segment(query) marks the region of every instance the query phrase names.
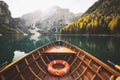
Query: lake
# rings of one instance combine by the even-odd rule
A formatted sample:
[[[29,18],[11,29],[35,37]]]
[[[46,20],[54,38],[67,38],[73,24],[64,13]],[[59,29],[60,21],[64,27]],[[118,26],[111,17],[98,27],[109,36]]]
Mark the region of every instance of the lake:
[[[106,36],[102,37],[104,36],[99,37],[91,36],[92,37],[88,36],[84,37],[85,36],[70,36],[66,35],[68,36],[52,35],[41,35],[37,36],[37,37],[33,35],[31,36],[19,36],[15,35],[17,36],[11,36],[8,35],[4,36],[0,36],[0,64],[4,63],[5,61],[9,62],[9,63],[18,59],[18,58],[23,56],[34,49],[35,49],[43,45],[52,41],[58,40],[58,39],[62,40],[67,41],[80,48],[88,52],[94,56],[98,58],[109,65],[111,64],[107,63],[107,60],[110,60],[114,62],[115,63],[120,65],[120,37],[114,37]]]

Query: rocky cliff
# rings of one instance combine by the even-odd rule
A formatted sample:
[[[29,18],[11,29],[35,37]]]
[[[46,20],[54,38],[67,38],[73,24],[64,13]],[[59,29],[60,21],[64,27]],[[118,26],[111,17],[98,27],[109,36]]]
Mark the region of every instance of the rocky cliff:
[[[15,21],[11,16],[11,13],[8,6],[4,1],[0,1],[0,34],[4,34],[17,33],[22,33],[18,30],[17,29],[15,26],[16,26]]]

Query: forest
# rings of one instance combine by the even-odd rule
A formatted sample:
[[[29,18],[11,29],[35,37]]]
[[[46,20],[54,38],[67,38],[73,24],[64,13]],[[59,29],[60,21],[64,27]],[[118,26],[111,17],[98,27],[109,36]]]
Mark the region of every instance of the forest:
[[[98,0],[95,4],[88,9],[81,17],[74,22],[70,23],[72,24],[67,24],[66,26],[62,28],[60,32],[62,33],[60,34],[120,34],[120,1],[118,0]]]

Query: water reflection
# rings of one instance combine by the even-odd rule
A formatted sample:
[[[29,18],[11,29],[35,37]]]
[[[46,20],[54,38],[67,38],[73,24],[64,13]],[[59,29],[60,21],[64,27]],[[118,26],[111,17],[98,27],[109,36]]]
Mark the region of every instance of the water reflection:
[[[15,44],[16,46],[16,41],[22,40],[20,39],[23,37],[16,35],[11,35],[7,34],[9,35],[4,35],[0,37],[0,64],[1,64],[7,61],[7,62],[11,62],[13,58],[14,54],[13,53]]]
[[[114,37],[87,37],[73,36],[62,36],[61,38],[64,40],[69,42],[79,47],[80,48],[81,48],[90,53],[94,56],[98,58],[106,63],[107,63],[107,60],[110,60],[120,65],[120,47],[119,42],[120,44],[120,38]]]
[[[33,40],[37,42],[38,40],[39,42],[39,38],[41,34],[35,30],[31,30],[33,31],[29,31],[33,34],[30,36],[30,40]]]
[[[37,41],[35,38],[35,40],[31,40],[31,36],[26,36],[22,37],[18,36],[12,36],[6,35],[8,36],[1,36],[0,39],[0,64],[4,63],[5,61],[9,62],[13,62],[11,61],[18,59],[16,58],[21,57],[20,53],[17,53],[15,52],[19,50],[25,53],[27,53],[33,50],[34,49],[35,49],[43,45],[52,41],[54,41],[58,39],[58,36],[56,35],[39,35],[41,36],[37,37]]]
[[[17,51],[14,51],[14,56],[12,61],[14,61],[20,58],[21,57],[25,56],[26,54],[26,53],[19,50],[15,50]]]

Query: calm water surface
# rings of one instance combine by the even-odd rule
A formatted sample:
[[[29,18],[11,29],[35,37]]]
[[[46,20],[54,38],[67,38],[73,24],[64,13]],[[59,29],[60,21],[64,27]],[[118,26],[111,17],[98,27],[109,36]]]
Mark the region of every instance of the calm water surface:
[[[20,57],[23,56],[34,49],[39,47],[43,45],[52,41],[54,41],[60,39],[66,41],[67,41],[84,50],[88,52],[94,56],[98,58],[103,61],[109,65],[107,62],[107,60],[110,60],[114,62],[115,63],[120,65],[120,37],[89,37],[73,36],[67,36],[51,35],[41,35],[38,37],[37,35],[37,39],[35,36],[27,36],[23,37],[17,36],[11,36],[7,35],[5,36],[0,36],[0,64],[4,63],[5,61],[10,62],[14,61]]]

